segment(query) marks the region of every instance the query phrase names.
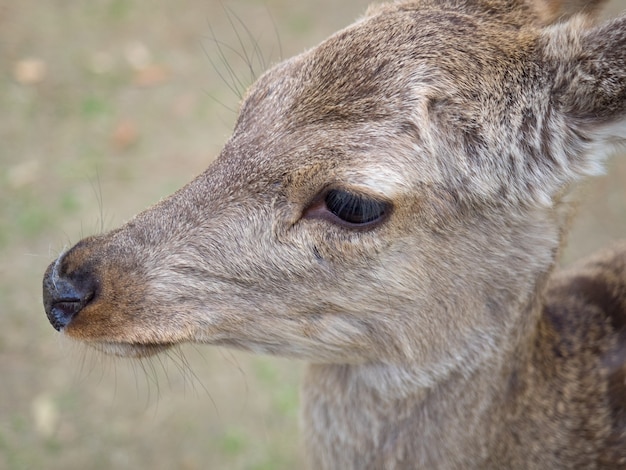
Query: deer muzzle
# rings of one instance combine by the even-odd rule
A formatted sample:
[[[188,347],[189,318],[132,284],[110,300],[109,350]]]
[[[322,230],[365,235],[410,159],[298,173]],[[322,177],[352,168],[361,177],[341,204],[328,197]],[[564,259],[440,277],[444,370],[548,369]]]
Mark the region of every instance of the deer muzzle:
[[[63,263],[65,255],[61,255],[57,260],[50,264],[44,276],[43,283],[43,296],[44,306],[48,319],[54,328],[59,331],[63,329],[95,298],[97,283],[93,276],[84,268],[70,273],[64,272]]]

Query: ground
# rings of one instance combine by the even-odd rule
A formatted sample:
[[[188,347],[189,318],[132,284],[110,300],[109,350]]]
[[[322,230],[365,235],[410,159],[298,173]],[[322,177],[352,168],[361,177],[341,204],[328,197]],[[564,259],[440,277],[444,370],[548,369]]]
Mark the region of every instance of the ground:
[[[105,358],[61,339],[46,321],[41,300],[41,278],[46,266],[61,250],[84,236],[117,226],[148,205],[170,193],[204,169],[219,150],[231,130],[241,90],[252,80],[244,53],[253,60],[256,74],[272,63],[308,48],[362,14],[369,0],[268,1],[166,0],[0,1],[0,100],[0,384],[0,469],[172,469],[296,469],[300,460],[297,416],[300,363],[202,346],[184,348],[180,353],[143,363]],[[564,257],[566,263],[626,235],[626,158],[617,155],[608,166],[607,176],[592,181],[584,190],[579,214]],[[609,8],[614,16],[626,3],[622,0]],[[225,62],[234,68],[238,79],[233,80]]]

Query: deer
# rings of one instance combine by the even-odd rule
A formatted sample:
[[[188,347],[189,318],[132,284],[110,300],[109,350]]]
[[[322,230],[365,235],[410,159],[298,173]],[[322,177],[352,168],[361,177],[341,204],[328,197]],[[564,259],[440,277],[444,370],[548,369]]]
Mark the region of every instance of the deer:
[[[189,341],[305,360],[307,366],[301,392],[302,440],[311,469],[479,469],[626,468],[626,241],[618,242],[566,268],[556,268],[573,213],[574,190],[580,182],[602,171],[603,162],[626,142],[626,17],[598,20],[603,1],[517,0],[418,0],[372,5],[360,19],[313,48],[273,66],[252,85],[242,101],[233,132],[215,161],[193,181],[112,231],[83,239],[51,263],[43,278],[43,302],[50,324],[64,335],[110,355],[144,358]]]

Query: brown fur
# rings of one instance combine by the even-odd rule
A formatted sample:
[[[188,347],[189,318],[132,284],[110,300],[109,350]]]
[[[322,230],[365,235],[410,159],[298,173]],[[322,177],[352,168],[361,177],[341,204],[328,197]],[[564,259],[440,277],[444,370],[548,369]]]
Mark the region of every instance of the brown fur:
[[[570,215],[569,190],[580,178],[596,173],[614,146],[626,143],[626,16],[598,26],[591,17],[601,3],[498,0],[426,0],[373,6],[361,20],[312,49],[273,68],[257,81],[243,102],[235,130],[216,162],[190,184],[113,232],[84,240],[53,262],[44,276],[44,302],[50,322],[65,334],[114,355],[145,356],[184,341],[228,345],[253,351],[303,358],[310,362],[303,389],[304,436],[312,469],[513,468],[626,468],[626,243],[622,243],[569,270],[552,274]],[[327,197],[331,190],[347,191],[371,202],[381,217],[351,225],[331,210]]]

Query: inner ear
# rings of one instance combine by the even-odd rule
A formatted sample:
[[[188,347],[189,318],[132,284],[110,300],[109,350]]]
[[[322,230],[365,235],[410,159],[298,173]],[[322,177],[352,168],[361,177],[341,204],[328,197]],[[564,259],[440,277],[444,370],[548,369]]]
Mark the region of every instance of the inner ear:
[[[569,127],[576,130],[591,146],[623,144],[626,139],[626,63],[624,59],[626,48],[626,16],[604,24],[591,28],[581,19],[574,19],[567,24],[549,27],[546,60],[562,63],[556,74],[553,96],[554,102]]]

